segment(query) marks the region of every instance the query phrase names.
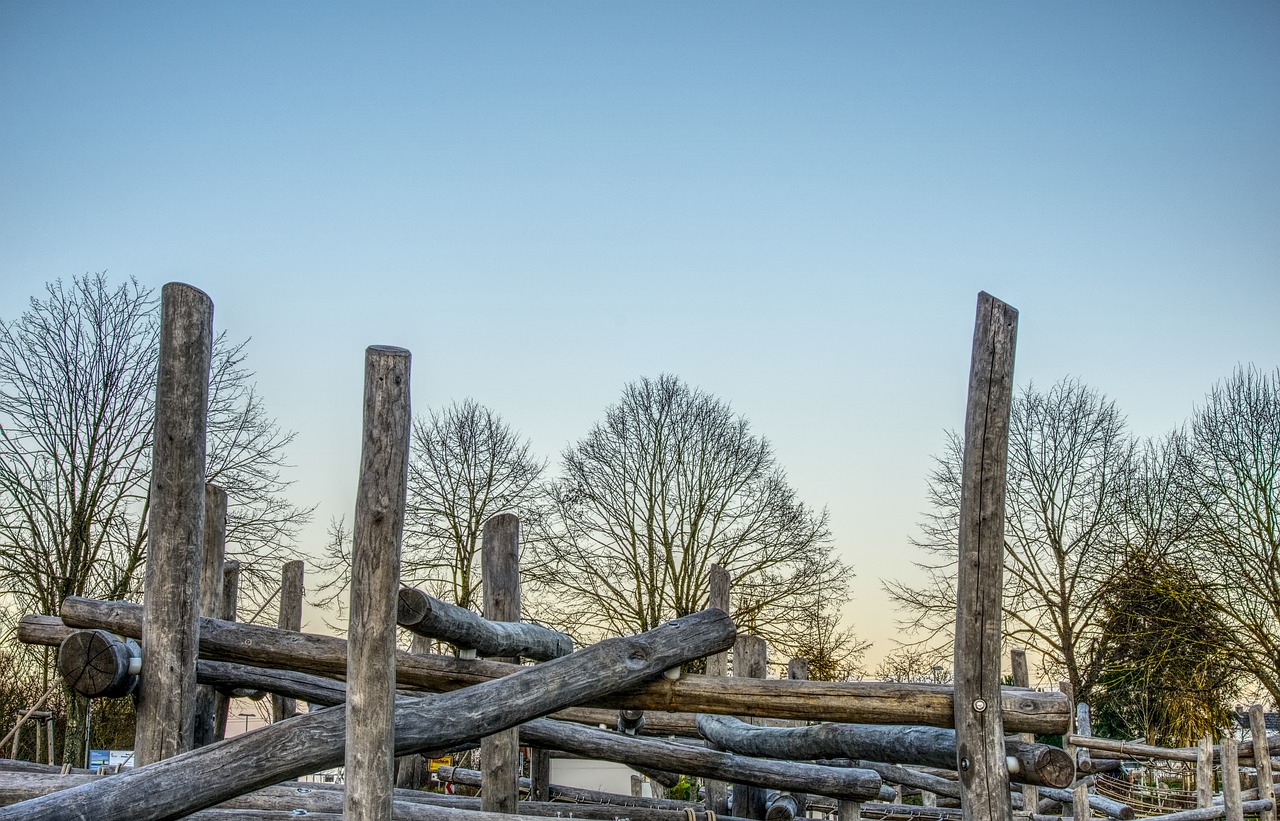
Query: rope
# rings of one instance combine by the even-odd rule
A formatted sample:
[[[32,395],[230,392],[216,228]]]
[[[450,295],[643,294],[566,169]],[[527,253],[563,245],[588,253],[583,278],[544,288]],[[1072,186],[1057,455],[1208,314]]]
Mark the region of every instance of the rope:
[[[23,723],[35,712],[41,708],[44,703],[58,688],[61,684],[61,681],[53,683],[50,687],[36,703],[33,707],[29,708],[4,738],[0,742],[0,749],[14,737]]]

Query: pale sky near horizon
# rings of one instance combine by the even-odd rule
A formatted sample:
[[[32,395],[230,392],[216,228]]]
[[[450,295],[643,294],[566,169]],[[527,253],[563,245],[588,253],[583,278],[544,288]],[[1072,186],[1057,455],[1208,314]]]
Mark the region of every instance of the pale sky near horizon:
[[[296,501],[320,505],[304,548],[319,549],[328,519],[351,514],[359,449],[363,348],[376,343],[411,349],[416,411],[470,396],[498,411],[550,461],[587,431],[630,380],[669,371],[729,402],[769,439],[804,501],[829,510],[839,553],[857,569],[851,617],[878,659],[898,633],[878,579],[907,575],[930,457],[962,422],[976,292],[986,290],[1020,309],[1017,383],[1075,376],[1116,400],[1137,435],[1159,435],[1183,421],[1212,384],[1244,361],[1273,369],[1280,360],[1280,6],[1269,2],[900,3],[40,3],[0,0],[0,316],[12,320],[47,281],[99,270],[154,286],[185,280],[213,296],[216,327],[252,340],[249,357],[272,414],[299,434],[290,456]]]

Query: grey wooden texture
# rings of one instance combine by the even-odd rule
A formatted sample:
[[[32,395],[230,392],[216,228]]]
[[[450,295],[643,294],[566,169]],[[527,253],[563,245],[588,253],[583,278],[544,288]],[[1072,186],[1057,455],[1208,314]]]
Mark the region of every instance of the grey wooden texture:
[[[784,719],[827,720],[854,723],[952,725],[953,695],[950,685],[879,682],[840,682],[761,680],[707,677],[687,674],[675,681],[664,679],[627,689],[625,694],[600,697],[589,706],[613,711],[622,708],[687,714],[688,733],[696,733],[693,713],[743,714]],[[340,638],[310,634],[285,634],[275,628],[210,620],[201,622],[201,657],[320,674],[345,674],[347,644]],[[398,685],[436,691],[455,689],[510,674],[517,666],[480,660],[462,660],[447,656],[401,653],[396,656]],[[1062,693],[1006,688],[1002,694],[1007,726],[1012,730],[1045,733],[1063,732],[1068,725],[1070,705]],[[138,604],[69,597],[62,604],[62,621],[73,627],[104,628],[123,635],[136,636],[143,608]],[[27,615],[19,622],[19,639],[47,634],[49,617]],[[591,724],[612,721],[608,717],[588,719]]]
[[[521,614],[521,596],[519,570],[519,520],[514,514],[501,513],[485,522],[482,534],[482,590],[484,617],[494,622],[518,622]],[[515,813],[518,799],[519,757],[519,734],[513,729],[481,740],[481,768],[486,786],[481,795],[483,809],[490,812]],[[503,662],[518,663],[519,657],[496,658]]]
[[[199,615],[203,617],[219,617],[222,611],[226,534],[227,506],[227,493],[217,485],[205,484],[205,514],[203,548],[200,576]],[[194,746],[204,746],[220,739],[218,724],[219,704],[217,693],[207,686],[197,686],[195,699],[193,739]]]
[[[1222,779],[1223,785],[1223,803],[1226,809],[1226,818],[1230,821],[1243,821],[1243,812],[1238,754],[1238,743],[1234,736],[1229,735],[1223,737],[1220,742]]]
[[[396,788],[400,788],[416,790],[422,788],[430,779],[427,762],[421,754],[415,753],[409,755],[397,757],[395,764],[396,779],[395,784]],[[424,636],[416,634],[411,638],[410,653],[417,654],[428,652],[433,644],[432,640]]]
[[[200,572],[203,550],[207,418],[212,337],[213,305],[208,295],[183,283],[168,283],[162,287],[159,353],[148,516],[148,542],[143,595],[147,606],[142,632],[142,680],[147,683],[137,692],[135,758],[139,764],[152,763],[191,749],[194,739],[195,671]]]
[[[396,650],[396,600],[405,509],[411,423],[410,388],[410,352],[398,347],[372,346],[366,349],[365,363],[362,449],[353,527],[351,586],[347,651],[348,697],[346,703],[345,813],[349,821],[384,821],[390,817],[394,776],[393,727]]]
[[[848,758],[949,769],[955,765],[956,745],[955,730],[917,726],[861,725],[829,723],[793,728],[756,727],[729,717],[704,714],[698,717],[699,731],[719,748],[744,755],[795,760]],[[1074,782],[1074,770],[1070,759],[1063,750],[1049,745],[1006,738],[1006,754],[1012,765],[1007,767],[1008,778],[1014,782],[1038,784],[1061,788],[1068,787]]]
[[[1088,787],[1086,783],[1082,782],[1075,785],[1072,791],[1072,805],[1073,809],[1072,816],[1083,821],[1089,821],[1092,817],[1091,809],[1089,803],[1089,798]]]
[[[1087,738],[1092,736],[1090,707],[1087,703],[1081,702],[1076,704],[1075,735]],[[1084,771],[1091,769],[1091,749],[1087,746],[1075,745],[1076,749],[1075,755],[1077,766]]]
[[[731,613],[731,580],[728,571],[718,564],[713,564],[709,571],[709,606]],[[703,782],[708,808],[718,815],[727,815],[729,811],[727,783],[714,779],[708,779]],[[716,653],[705,660],[707,677],[723,678],[728,675],[728,653]]]
[[[626,795],[597,790],[554,784],[549,784],[547,789],[552,799],[568,802],[611,805],[630,808],[634,807],[682,812],[688,809],[702,810],[701,803],[660,798]],[[475,787],[483,787],[482,773],[478,770],[455,767],[441,767],[437,772],[437,778],[443,782],[450,782]],[[531,779],[521,777],[519,784],[521,791],[527,793],[532,791]]]
[[[89,698],[106,697],[115,698],[127,695],[135,689],[138,677],[129,673],[130,662],[136,657],[136,645],[132,648],[122,639],[104,630],[77,630],[68,635],[60,644],[57,659],[57,671],[66,684],[76,692]]]
[[[446,641],[460,648],[472,648],[485,657],[525,657],[541,661],[565,655],[573,651],[573,639],[566,634],[535,624],[487,620],[467,609],[440,600],[414,588],[400,588],[397,615],[399,625],[417,634]]]
[[[767,679],[767,645],[764,638],[740,633],[734,647],[733,670],[735,678]],[[732,791],[732,812],[741,817],[763,821],[767,808],[767,794],[763,788],[734,781]]]
[[[879,797],[880,778],[866,770],[825,767],[801,762],[783,762],[739,756],[730,753],[668,741],[628,736],[551,719],[535,719],[520,726],[521,739],[525,742],[589,757],[642,767],[665,769],[705,778],[716,778],[759,787],[809,792],[832,797],[858,800]]]
[[[1253,757],[1257,775],[1258,799],[1272,802],[1271,806],[1260,814],[1259,821],[1276,821],[1278,815],[1275,805],[1275,792],[1271,759],[1265,754],[1259,755],[1254,752]],[[1266,749],[1266,733],[1264,713],[1262,705],[1252,705],[1248,710],[1252,740],[1251,751]]]
[[[1030,688],[1029,671],[1025,650],[1021,648],[1012,648],[1011,652],[1011,673],[1013,685],[1017,687]],[[1028,784],[1024,783],[1021,788],[1021,793],[1024,807],[1033,808],[1037,807],[1039,800],[1038,787],[1034,784]],[[1028,733],[1021,733],[1018,738],[1024,742],[1035,742],[1034,734]]]
[[[1121,819],[1127,821],[1134,818],[1136,814],[1133,807],[1123,803],[1091,792],[1087,798],[1090,809],[1111,818]],[[1073,791],[1062,789],[1042,787],[1040,791],[1042,798],[1040,806],[1044,807],[1047,802],[1055,802],[1064,806],[1073,806],[1075,798]]]
[[[234,622],[237,618],[240,565],[239,560],[225,560],[223,564],[221,585],[222,593],[217,618],[225,622]],[[224,738],[229,716],[230,698],[220,692],[215,699],[215,741],[220,741]]]
[[[1212,738],[1206,735],[1201,741],[1198,748],[1196,760],[1197,766],[1196,774],[1197,796],[1197,805],[1201,808],[1210,807],[1215,792],[1214,785],[1215,780],[1213,764],[1214,760]]]
[[[447,694],[399,699],[395,711],[396,751],[402,754],[445,747],[478,738],[613,690],[621,690],[661,674],[664,670],[729,646],[735,631],[729,616],[714,609],[675,620],[639,636],[608,639],[563,658],[519,670],[506,677]],[[0,810],[0,821],[60,819],[107,821],[129,819],[148,821],[179,816],[280,781],[335,766],[343,760],[347,721],[343,707],[320,710],[101,781]]]
[[[552,800],[553,788],[551,781],[551,756],[549,751],[539,748],[533,748],[531,755],[529,800],[543,802]]]
[[[1000,678],[1005,492],[1017,311],[984,292],[978,298],[967,403],[959,524],[957,603],[953,672],[955,681],[954,724],[957,735],[957,768],[966,820],[1007,821],[1013,816],[1006,776]]]
[[[800,803],[792,793],[776,793],[770,797],[766,803],[765,817],[766,821],[790,821],[801,815]]]
[[[1199,761],[1201,747],[1167,748],[1110,739],[1087,737],[1073,734],[1065,737],[1064,741],[1076,746],[1087,746],[1094,750],[1109,752],[1132,758],[1150,758],[1193,763]],[[1238,745],[1238,755],[1241,761],[1253,760],[1253,742],[1249,741]],[[1220,748],[1212,745],[1211,737],[1207,742],[1202,739],[1201,744],[1207,749],[1210,760],[1215,762],[1220,760]],[[1272,752],[1280,750],[1280,734],[1273,734],[1266,737],[1268,750]]]
[[[277,624],[279,629],[294,632],[301,630],[303,604],[305,589],[305,563],[299,559],[285,563],[282,567]],[[273,721],[281,721],[293,716],[297,710],[297,703],[295,699],[273,696],[272,701]]]

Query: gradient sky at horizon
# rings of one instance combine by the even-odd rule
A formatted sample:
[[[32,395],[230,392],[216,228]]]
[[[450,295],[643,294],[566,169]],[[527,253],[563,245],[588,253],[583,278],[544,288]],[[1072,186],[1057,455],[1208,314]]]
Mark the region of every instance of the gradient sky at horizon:
[[[417,411],[469,396],[496,409],[551,460],[589,429],[628,381],[669,371],[731,403],[771,442],[803,500],[829,509],[839,552],[858,570],[850,616],[881,656],[897,634],[878,579],[909,575],[910,539],[925,502],[925,474],[948,429],[962,425],[975,296],[985,289],[1021,310],[1016,380],[1046,384],[1071,374],[1116,400],[1138,435],[1159,435],[1183,421],[1210,386],[1244,361],[1269,369],[1280,363],[1280,7],[1273,3],[395,3],[0,3],[0,316],[12,320],[47,281],[99,270],[156,287],[171,279],[193,283],[214,297],[216,325],[243,339],[272,413],[299,435],[291,454],[297,501],[320,505],[305,547],[318,550],[328,518],[351,514],[358,458],[363,351],[370,343],[411,349]]]

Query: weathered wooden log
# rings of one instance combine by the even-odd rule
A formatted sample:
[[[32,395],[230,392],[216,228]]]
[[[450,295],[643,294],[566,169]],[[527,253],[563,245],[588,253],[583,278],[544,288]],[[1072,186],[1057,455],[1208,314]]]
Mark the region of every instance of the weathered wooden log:
[[[236,560],[226,560],[223,565],[221,603],[217,618],[229,622],[237,622],[240,563]],[[220,741],[224,739],[229,716],[230,698],[220,692],[216,698],[215,741]]]
[[[1243,813],[1237,742],[1234,736],[1223,736],[1220,743],[1223,792],[1223,803],[1226,809],[1226,818],[1230,821],[1243,821]]]
[[[204,617],[221,617],[224,578],[227,507],[227,493],[221,488],[212,484],[205,484],[205,512],[203,546],[199,591],[200,595],[198,613]],[[204,746],[219,740],[218,713],[219,704],[218,693],[206,686],[198,686],[196,690],[194,714],[193,742],[195,746]]]
[[[482,594],[484,617],[495,622],[518,622],[520,618],[521,598],[519,567],[519,520],[514,514],[498,514],[485,523],[482,534]],[[517,730],[512,729],[481,739],[481,764],[488,787],[482,794],[482,808],[487,811],[511,814],[515,812],[518,798],[519,736]],[[519,663],[518,655],[492,659],[500,662]]]
[[[735,633],[731,619],[721,611],[706,611],[668,623],[639,636],[606,640],[571,655],[533,667],[525,667],[507,677],[451,693],[398,701],[396,708],[396,751],[403,754],[475,739],[615,689],[628,687],[687,661],[728,647]],[[135,819],[143,821],[179,816],[280,781],[337,765],[344,758],[345,710],[339,707],[317,711],[82,787],[0,809],[0,820],[23,819]]]
[[[748,758],[724,752],[670,742],[628,736],[547,719],[536,719],[520,726],[522,741],[545,747],[627,764],[666,769],[706,778],[713,778],[767,788],[803,791],[842,799],[863,800],[879,796],[880,778],[873,773],[855,769],[839,769],[804,763],[788,763]]]
[[[285,563],[282,567],[277,627],[282,630],[298,633],[301,629],[303,602],[305,587],[305,563],[299,559]],[[297,711],[297,701],[291,698],[277,696],[272,698],[272,720],[277,722],[293,716]]]
[[[768,797],[765,810],[765,821],[791,821],[801,815],[799,801],[791,793],[774,793]]]
[[[1272,765],[1268,755],[1261,754],[1254,757],[1257,776],[1258,799],[1272,802],[1271,806],[1259,815],[1259,821],[1276,821],[1278,815],[1275,805],[1275,795]],[[1260,751],[1267,745],[1263,742],[1267,739],[1263,706],[1255,704],[1248,709],[1252,740],[1250,747],[1251,752],[1255,747]]]
[[[626,795],[563,785],[549,784],[549,793],[554,800],[591,804],[603,804],[625,807],[639,807],[679,812],[689,809],[700,810],[704,809],[703,805],[693,802],[651,797]],[[479,788],[484,786],[482,774],[479,770],[458,767],[442,766],[436,772],[436,778],[442,782],[450,782]],[[532,788],[529,778],[521,778],[518,783],[522,793],[530,793]]]
[[[140,649],[136,642],[118,637],[104,630],[78,630],[72,632],[60,643],[57,659],[57,669],[66,684],[76,692],[90,698],[114,698],[129,695],[136,687],[141,666]]]
[[[1012,682],[1014,686],[1026,688],[1030,688],[1029,673],[1025,650],[1021,648],[1012,648],[1011,653],[1011,662]],[[1021,795],[1024,807],[1034,809],[1039,803],[1038,789],[1036,785],[1024,783],[1021,789]],[[1017,737],[1024,742],[1035,742],[1034,734],[1022,733]]]
[[[400,626],[420,635],[443,640],[461,648],[475,649],[479,655],[503,657],[520,656],[542,661],[568,654],[573,651],[573,639],[566,634],[538,625],[519,622],[490,621],[469,610],[440,600],[414,588],[400,588],[398,600],[397,621]]]
[[[663,679],[632,688],[623,694],[599,698],[589,705],[610,710],[622,708],[688,713],[749,714],[808,721],[816,718],[849,723],[950,725],[953,693],[950,685],[883,682],[841,682],[762,680],[710,677],[687,674],[676,680]],[[288,634],[269,627],[212,620],[201,620],[201,657],[324,675],[346,673],[346,641],[335,637],[312,634]],[[435,691],[450,690],[492,680],[518,670],[519,666],[481,660],[462,660],[448,656],[397,654],[397,685]],[[1014,730],[1041,733],[1062,732],[1069,724],[1070,702],[1060,693],[1006,688],[1002,696],[1007,728]],[[105,630],[136,638],[142,605],[68,597],[60,609],[66,625]]]
[[[955,680],[954,725],[957,736],[957,769],[962,792],[962,806],[967,821],[1010,821],[1012,812],[1007,785],[1004,742],[1005,731],[1001,708],[1002,573],[1005,554],[1004,533],[1005,487],[1017,322],[1017,310],[984,292],[979,294],[971,361],[960,494],[959,541],[953,674]]]
[[[718,747],[743,755],[793,760],[847,758],[945,768],[954,765],[956,752],[955,731],[942,728],[878,725],[825,724],[793,728],[772,728],[754,727],[729,716],[698,715],[699,730]],[[1065,752],[1049,745],[1024,742],[1015,738],[1006,740],[1008,778],[1015,782],[1066,788],[1074,782],[1074,767]]]
[[[727,570],[719,564],[714,564],[710,567],[708,582],[709,606],[717,607],[731,613],[731,579]],[[729,811],[727,783],[714,779],[706,779],[704,785],[708,807],[718,815],[727,815]],[[728,653],[721,653],[706,658],[705,666],[707,677],[722,679],[728,676]]]
[[[1209,807],[1213,801],[1215,782],[1213,763],[1214,759],[1212,738],[1206,734],[1201,740],[1196,752],[1197,774],[1196,778],[1197,792],[1197,805],[1202,808]]]
[[[1167,748],[1132,742],[1082,736],[1074,734],[1070,734],[1064,737],[1064,743],[1069,743],[1075,746],[1087,746],[1094,750],[1118,754],[1129,758],[1142,759],[1151,758],[1194,763],[1198,761],[1200,747]],[[1238,747],[1238,755],[1241,762],[1253,760],[1253,742],[1243,742]],[[1273,753],[1280,752],[1280,733],[1266,736],[1268,750]],[[1220,761],[1221,748],[1212,744],[1212,738],[1209,744],[1210,759],[1215,762]]]
[[[1077,769],[1080,774],[1090,775],[1099,773],[1114,772],[1121,770],[1123,763],[1121,759],[1103,758],[1096,758],[1091,755],[1087,761],[1079,764]]]
[[[200,568],[203,552],[207,412],[212,344],[213,301],[200,290],[181,283],[168,283],[162,287],[160,333],[148,515],[148,544],[144,586],[147,609],[142,628],[142,674],[147,684],[137,693],[135,757],[140,764],[155,762],[193,748]]]
[[[1180,811],[1152,817],[1152,821],[1212,821],[1216,819],[1226,817],[1226,809],[1221,803],[1209,807]],[[1243,802],[1242,807],[1243,813],[1247,816],[1257,815],[1268,807],[1268,801],[1258,800]],[[1034,813],[1029,816],[1029,821],[1062,821],[1060,816]],[[1090,804],[1093,809],[1097,809],[1090,800]]]
[[[1122,802],[1092,793],[1088,797],[1088,804],[1092,810],[1103,814],[1110,818],[1121,819],[1121,821],[1131,821],[1136,815],[1134,808]],[[1044,787],[1040,787],[1041,798],[1067,806],[1072,806],[1075,800],[1073,791]],[[1042,800],[1040,807],[1047,803]]]
[[[767,679],[767,644],[762,637],[746,634],[740,634],[734,646],[733,671],[735,678]],[[732,788],[734,814],[757,821],[764,821],[767,810],[767,795],[765,789],[734,781]]]
[[[351,587],[346,670],[349,688],[346,704],[345,813],[351,821],[381,821],[389,816],[394,778],[393,732],[396,649],[395,597],[398,587],[401,544],[405,511],[411,424],[410,390],[410,352],[402,348],[370,345],[365,355],[363,432],[360,471],[353,527]]]

